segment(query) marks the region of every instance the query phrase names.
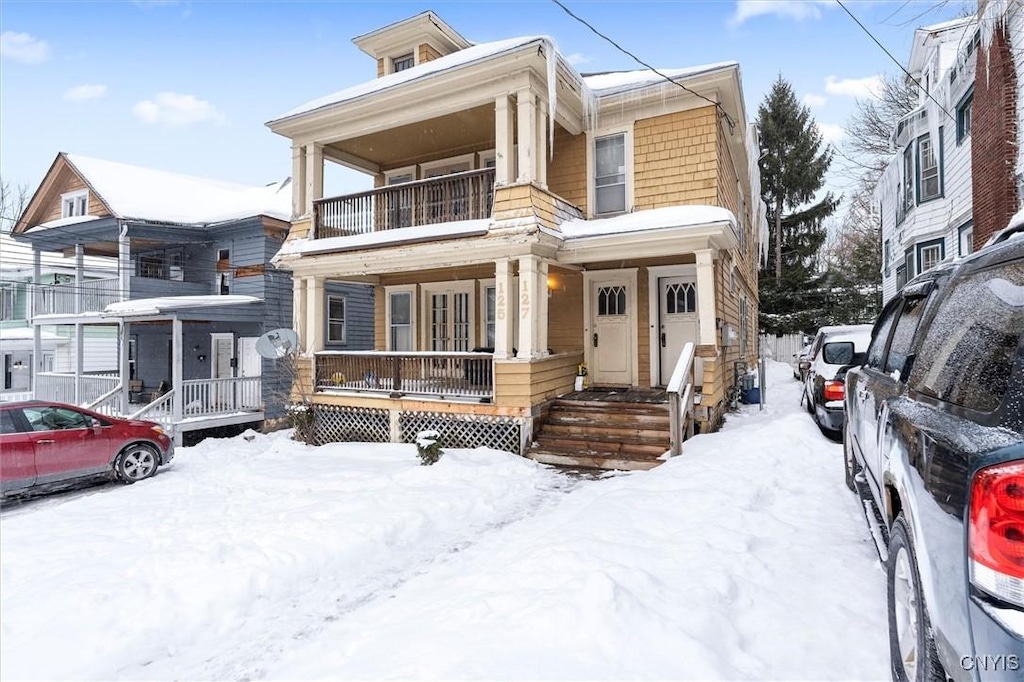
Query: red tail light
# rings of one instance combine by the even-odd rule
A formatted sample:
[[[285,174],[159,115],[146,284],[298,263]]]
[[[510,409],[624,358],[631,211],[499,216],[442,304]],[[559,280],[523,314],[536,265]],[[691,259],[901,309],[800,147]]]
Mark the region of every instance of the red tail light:
[[[1024,606],[1024,461],[987,467],[976,474],[971,489],[968,541],[972,572],[972,582],[991,594],[1019,606]]]
[[[824,384],[823,396],[826,401],[843,401],[845,397],[845,385],[843,381],[826,381]]]

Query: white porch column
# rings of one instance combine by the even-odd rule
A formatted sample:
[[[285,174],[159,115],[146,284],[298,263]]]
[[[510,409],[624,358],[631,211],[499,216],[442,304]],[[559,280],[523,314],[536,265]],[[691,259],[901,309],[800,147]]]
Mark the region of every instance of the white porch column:
[[[538,323],[537,336],[539,355],[545,358],[548,354],[548,316],[550,292],[548,286],[549,264],[544,261],[540,261],[538,266],[537,279],[537,317]]]
[[[522,183],[536,181],[536,153],[535,146],[537,122],[537,97],[528,87],[517,92],[518,160],[518,174],[517,181]]]
[[[519,340],[517,357],[524,358],[540,358],[545,350],[540,343],[540,327],[543,323],[540,317],[542,307],[538,297],[546,296],[546,287],[538,288],[540,264],[538,256],[520,256],[519,261],[519,311],[520,319]]]
[[[300,344],[304,350],[307,346],[307,340],[305,336],[306,301],[305,278],[299,277],[293,277],[293,318],[292,327],[300,337]]]
[[[82,376],[84,364],[84,343],[83,334],[84,326],[79,323],[75,323],[75,330],[75,403],[79,405],[83,402],[82,389]]]
[[[76,290],[74,298],[75,304],[74,309],[76,314],[83,312],[84,286],[84,245],[78,242],[75,246],[75,286]]]
[[[542,100],[536,110],[537,118],[535,135],[536,165],[536,173],[535,175],[537,183],[543,187],[547,187],[548,138],[547,126],[548,116],[545,103]]]
[[[183,378],[182,322],[176,315],[172,321],[172,387],[173,391],[172,398],[172,422],[174,426],[174,437],[176,445],[180,445],[182,437],[180,422],[182,418]]]
[[[314,277],[307,277],[306,282],[306,304],[305,309],[306,331],[306,353],[311,353],[323,350],[324,302],[324,282],[322,278]]]
[[[503,359],[512,357],[516,341],[513,336],[514,322],[511,316],[512,309],[511,305],[512,297],[517,296],[518,292],[513,289],[514,279],[510,260],[504,259],[495,261],[495,341],[494,354],[495,358]]]
[[[292,180],[292,209],[293,219],[304,215],[306,208],[306,173],[307,169],[306,158],[306,148],[302,145],[296,145],[292,147],[293,182]]]
[[[716,309],[714,274],[713,251],[709,249],[696,251],[697,289],[698,307],[700,327],[700,345],[717,346]]]
[[[130,296],[130,284],[132,272],[131,262],[130,239],[127,225],[122,224],[119,231],[118,246],[118,273],[120,282],[119,287],[119,300],[123,302],[129,300]]]
[[[513,181],[515,177],[514,138],[513,119],[509,96],[503,95],[496,98],[495,105],[495,184],[499,186],[508,184]]]
[[[129,326],[122,319],[118,324],[118,336],[120,343],[119,373],[121,386],[121,414],[126,416],[130,414],[129,403],[130,395],[129,386],[130,376],[129,353]]]
[[[40,287],[41,273],[41,252],[37,249],[33,249],[33,282],[30,289],[28,317],[31,319],[40,312],[39,308],[41,293]],[[35,395],[36,385],[36,377],[43,367],[41,336],[41,327],[33,321],[33,356],[31,364],[31,386],[34,397],[40,397]]]
[[[306,163],[306,170],[305,179],[306,183],[305,202],[305,214],[312,215],[313,201],[323,198],[323,179],[324,165],[323,146],[317,142],[306,145],[305,159]]]

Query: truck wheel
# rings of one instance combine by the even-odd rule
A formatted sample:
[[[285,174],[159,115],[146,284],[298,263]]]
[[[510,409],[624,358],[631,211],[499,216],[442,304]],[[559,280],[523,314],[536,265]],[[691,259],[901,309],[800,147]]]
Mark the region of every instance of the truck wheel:
[[[927,610],[921,586],[917,563],[905,518],[901,513],[892,526],[888,553],[887,582],[890,653],[893,682],[945,682],[946,678],[938,659]]]

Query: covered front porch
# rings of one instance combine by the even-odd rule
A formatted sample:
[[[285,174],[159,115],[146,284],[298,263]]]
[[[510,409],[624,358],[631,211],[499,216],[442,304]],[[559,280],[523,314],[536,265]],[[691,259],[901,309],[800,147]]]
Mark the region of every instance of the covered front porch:
[[[198,297],[148,299],[109,305],[104,312],[72,316],[46,315],[35,318],[35,327],[72,325],[75,330],[71,343],[76,347],[73,371],[37,371],[33,397],[80,405],[112,416],[155,421],[166,427],[180,444],[184,432],[263,421],[265,411],[260,358],[254,354],[254,343],[260,328],[257,323],[217,322],[215,310],[260,302],[253,297]],[[107,371],[86,371],[84,329],[100,326],[117,330],[117,363]]]

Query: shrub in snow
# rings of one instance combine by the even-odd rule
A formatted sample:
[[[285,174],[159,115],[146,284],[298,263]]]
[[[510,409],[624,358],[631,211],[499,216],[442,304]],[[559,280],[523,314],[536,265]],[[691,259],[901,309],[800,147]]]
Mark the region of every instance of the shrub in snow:
[[[288,418],[290,425],[294,430],[293,439],[312,445],[314,434],[314,423],[315,417],[313,406],[307,402],[300,402],[288,405],[287,410]]]
[[[443,454],[439,440],[440,436],[438,432],[433,430],[428,430],[417,433],[416,444],[418,454],[421,460],[421,464],[425,466],[431,465],[437,462]]]

